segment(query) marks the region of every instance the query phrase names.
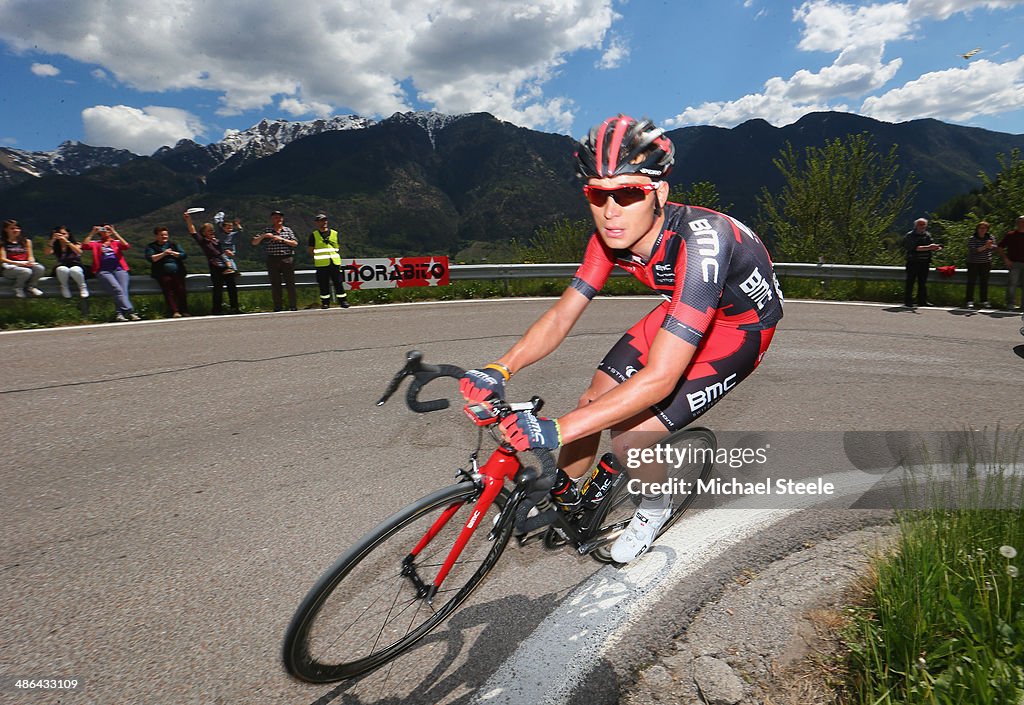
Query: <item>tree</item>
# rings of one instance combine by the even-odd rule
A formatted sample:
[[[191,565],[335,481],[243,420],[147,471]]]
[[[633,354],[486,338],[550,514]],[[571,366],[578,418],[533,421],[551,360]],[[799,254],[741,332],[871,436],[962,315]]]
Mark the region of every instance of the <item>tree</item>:
[[[991,223],[993,232],[996,233],[1003,229],[1012,229],[1018,216],[1024,214],[1024,160],[1019,149],[1013,149],[1008,157],[1002,153],[996,156],[1002,170],[991,180],[984,172],[979,175],[983,183],[980,206],[975,210],[975,215],[982,216]]]
[[[968,197],[972,205],[969,211],[956,218],[937,218],[932,221],[932,228],[940,237],[944,245],[941,261],[961,267],[966,264],[967,250],[966,243],[975,230],[976,224],[984,220],[990,223],[990,232],[998,242],[1002,233],[1014,227],[1016,218],[1024,212],[1024,160],[1019,149],[1013,149],[1009,156],[1001,153],[996,156],[1001,169],[993,179],[983,172],[978,175],[984,185],[979,193],[972,193]]]
[[[588,239],[593,230],[593,223],[589,220],[570,221],[569,218],[554,222],[551,226],[538,228],[530,242],[525,245],[516,240],[511,243],[516,257],[519,262],[538,263],[574,263],[581,262]]]
[[[867,133],[827,141],[824,147],[808,147],[801,158],[788,142],[773,162],[785,177],[785,184],[777,197],[764,188],[759,199],[759,229],[777,244],[781,257],[792,261],[841,263],[872,264],[893,262],[897,255],[891,243],[895,224],[908,208],[916,186],[913,175],[902,181],[897,179],[898,162],[896,145],[884,156],[877,153]]]
[[[702,181],[691,184],[687,189],[678,185],[670,191],[669,200],[673,202],[704,207],[721,212],[727,212],[733,204],[723,204],[714,182]]]

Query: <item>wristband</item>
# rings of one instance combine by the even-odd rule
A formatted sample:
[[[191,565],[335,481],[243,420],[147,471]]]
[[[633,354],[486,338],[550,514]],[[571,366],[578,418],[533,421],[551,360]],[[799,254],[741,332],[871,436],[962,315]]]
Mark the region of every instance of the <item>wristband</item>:
[[[499,362],[495,362],[485,365],[483,369],[493,369],[499,372],[504,378],[508,382],[512,374],[511,370],[505,365]]]

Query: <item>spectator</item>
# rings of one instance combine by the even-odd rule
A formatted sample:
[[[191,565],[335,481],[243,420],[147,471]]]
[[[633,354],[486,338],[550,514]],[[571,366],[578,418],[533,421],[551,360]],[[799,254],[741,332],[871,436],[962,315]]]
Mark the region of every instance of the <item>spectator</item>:
[[[943,248],[932,241],[931,233],[927,230],[928,219],[920,218],[915,221],[914,228],[904,236],[904,248],[906,252],[906,267],[905,306],[914,309],[913,286],[916,279],[917,285],[917,306],[933,306],[927,299],[926,283],[930,268],[933,252],[939,251]]]
[[[968,239],[966,301],[966,306],[970,308],[974,307],[974,289],[976,280],[980,285],[980,308],[987,308],[991,305],[988,300],[988,283],[991,266],[992,254],[991,250],[995,248],[994,238],[989,232],[990,223],[983,221],[978,223],[973,235]]]
[[[187,302],[186,281],[187,272],[184,260],[188,257],[183,249],[169,239],[168,229],[160,226],[154,228],[154,241],[146,247],[145,258],[151,265],[151,276],[158,281],[164,296],[166,304],[172,318],[178,318],[189,315]]]
[[[112,225],[106,224],[101,226],[94,226],[82,242],[83,250],[88,249],[92,255],[92,272],[99,277],[115,299],[115,321],[120,322],[141,320],[139,316],[134,312],[129,293],[130,278],[128,265],[122,253],[132,247],[116,230]]]
[[[1017,217],[1015,229],[1006,233],[997,246],[997,251],[1003,259],[1009,271],[1006,299],[1006,305],[1011,310],[1016,307],[1016,293],[1017,287],[1021,287],[1024,292],[1024,215]],[[1024,294],[1022,294],[1022,301],[1021,308],[1024,308]]]
[[[308,241],[308,250],[313,258],[320,297],[321,309],[326,309],[330,307],[332,284],[334,289],[336,299],[340,307],[348,308],[349,304],[342,280],[339,236],[338,231],[328,228],[328,217],[321,213],[315,217],[317,228],[311,234]]]
[[[40,296],[44,293],[39,289],[35,285],[45,272],[45,268],[36,261],[33,254],[33,245],[31,239],[24,236],[16,220],[6,220],[3,224],[3,233],[0,239],[0,261],[2,265],[4,277],[13,281],[14,292],[16,297],[25,299],[27,293],[32,296]]]
[[[47,252],[55,256],[57,264],[52,272],[59,282],[62,297],[67,298],[72,297],[68,280],[73,281],[78,288],[80,297],[86,299],[89,295],[84,267],[81,260],[82,248],[64,225],[53,229]]]
[[[218,212],[214,217],[214,221],[218,229],[217,238],[223,250],[225,262],[229,271],[225,271],[225,274],[236,273],[238,269],[236,262],[236,256],[235,235],[236,231],[240,233],[243,229],[240,221],[237,217],[233,221],[226,218],[224,212]]]
[[[183,216],[189,232],[207,259],[212,285],[212,299],[211,314],[220,316],[223,312],[223,289],[227,287],[230,309],[230,313],[236,314],[240,313],[237,290],[237,272],[227,266],[224,256],[224,250],[217,238],[212,223],[204,223],[198,233],[191,219],[191,215],[186,211]]]
[[[298,241],[292,230],[283,224],[284,216],[280,210],[274,210],[271,214],[271,226],[252,239],[252,245],[257,246],[265,242],[266,260],[271,289],[274,312],[282,311],[282,281],[287,290],[290,311],[297,311],[297,300],[294,269],[294,249],[297,245]]]

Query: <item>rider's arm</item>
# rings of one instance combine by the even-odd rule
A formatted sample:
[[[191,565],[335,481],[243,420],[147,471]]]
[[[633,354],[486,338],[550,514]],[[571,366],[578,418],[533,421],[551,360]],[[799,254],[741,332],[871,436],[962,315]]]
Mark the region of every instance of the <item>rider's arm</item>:
[[[565,290],[559,300],[536,321],[510,350],[496,361],[507,367],[512,374],[548,355],[557,348],[566,337],[588,304],[590,300],[575,289],[571,287]]]
[[[588,405],[574,410],[558,419],[562,444],[608,429],[641,412],[669,396],[682,377],[696,350],[695,346],[663,328],[655,335],[645,367]]]
[[[556,349],[568,334],[592,298],[603,287],[614,265],[611,253],[593,233],[584,254],[583,260],[572,281],[557,303],[535,322],[523,337],[503,356],[497,360],[513,373],[541,359]]]

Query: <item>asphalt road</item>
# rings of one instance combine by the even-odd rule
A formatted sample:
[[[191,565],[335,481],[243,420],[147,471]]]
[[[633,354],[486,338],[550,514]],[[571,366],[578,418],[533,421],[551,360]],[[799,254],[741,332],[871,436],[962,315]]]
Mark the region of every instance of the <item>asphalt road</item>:
[[[6,422],[0,487],[0,675],[0,703],[470,703],[503,672],[528,667],[516,650],[537,633],[557,634],[560,615],[573,607],[573,596],[602,575],[596,562],[532,547],[510,550],[470,605],[385,675],[342,686],[312,686],[289,680],[278,662],[282,634],[296,604],[323,569],[349,544],[393,510],[448,482],[477,438],[456,410],[417,417],[397,398],[382,408],[374,404],[408,349],[421,349],[428,361],[480,365],[501,353],[550,302],[521,300],[395,306],[170,321],[0,334],[0,398]],[[1021,422],[1024,358],[1019,316],[790,302],[772,347],[758,371],[701,419],[721,436],[796,439],[809,464],[832,470],[837,444],[869,447],[892,432],[1014,427]],[[603,353],[627,327],[656,303],[653,299],[596,300],[564,345],[545,362],[516,376],[511,396],[543,395],[552,416],[571,409]],[[692,574],[703,576],[658,605],[668,613],[640,644],[671,634],[723,576],[746,561],[784,552],[809,536],[864,521],[860,512],[832,512],[768,525]],[[609,652],[576,689],[575,701],[613,702],[614,671],[637,659],[627,642],[617,654]],[[72,693],[15,692],[11,678],[79,678],[85,685]]]

